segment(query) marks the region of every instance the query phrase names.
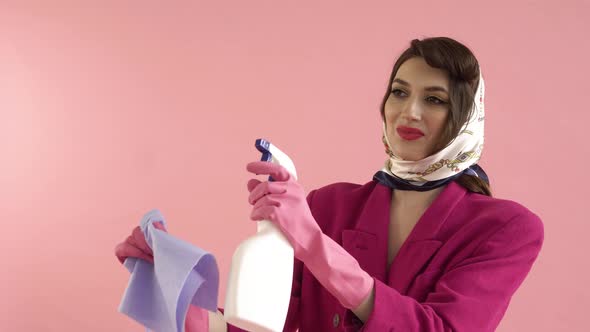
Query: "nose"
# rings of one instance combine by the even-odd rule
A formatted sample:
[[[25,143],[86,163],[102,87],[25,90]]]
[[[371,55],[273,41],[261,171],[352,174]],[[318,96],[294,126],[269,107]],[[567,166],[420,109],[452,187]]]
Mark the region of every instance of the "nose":
[[[422,110],[420,104],[420,100],[417,98],[408,98],[406,103],[404,105],[402,111],[402,116],[409,120],[412,120],[417,121],[421,119],[422,114]]]

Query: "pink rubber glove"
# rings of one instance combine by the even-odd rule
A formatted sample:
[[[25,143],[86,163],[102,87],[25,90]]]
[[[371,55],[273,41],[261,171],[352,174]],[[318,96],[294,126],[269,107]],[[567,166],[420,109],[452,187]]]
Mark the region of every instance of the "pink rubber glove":
[[[143,259],[152,263],[153,265],[153,253],[151,249],[148,245],[145,239],[144,235],[139,226],[136,226],[133,230],[131,235],[127,237],[125,241],[117,245],[115,249],[115,254],[122,265],[127,257],[131,257]],[[162,223],[160,222],[155,222],[154,227],[163,231],[166,231]]]
[[[194,305],[190,304],[185,321],[185,332],[207,332],[209,329],[209,317],[208,311],[204,309]]]
[[[250,217],[254,220],[269,220],[279,227],[290,242],[294,249],[295,257],[302,261],[324,287],[345,307],[351,309],[357,308],[373,288],[374,281],[370,275],[361,269],[356,259],[352,256],[337,243],[323,233],[313,217],[306,200],[306,196],[302,187],[288,172],[285,168],[275,163],[260,161],[247,164],[248,171],[258,175],[262,174],[271,176],[275,181],[260,181],[256,179],[249,180],[248,189],[250,193],[249,201],[254,207]]]

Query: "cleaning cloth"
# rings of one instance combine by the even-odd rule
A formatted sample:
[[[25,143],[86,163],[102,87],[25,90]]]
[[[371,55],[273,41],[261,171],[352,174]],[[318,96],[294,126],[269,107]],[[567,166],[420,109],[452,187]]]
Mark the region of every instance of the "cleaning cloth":
[[[166,227],[166,222],[160,211],[155,209],[145,214],[140,222],[140,227],[144,234],[147,243],[153,251],[154,264],[140,259],[129,257],[125,260],[124,265],[131,274],[129,281],[118,310],[143,325],[149,330],[160,331],[184,331],[185,319],[190,304],[215,312],[217,308],[219,277],[218,267],[214,256],[206,251],[156,228],[152,223],[161,222]]]

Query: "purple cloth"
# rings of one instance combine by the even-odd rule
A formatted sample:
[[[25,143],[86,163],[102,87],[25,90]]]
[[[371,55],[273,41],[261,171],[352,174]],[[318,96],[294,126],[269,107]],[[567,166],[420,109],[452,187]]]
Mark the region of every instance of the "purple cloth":
[[[164,218],[158,210],[153,210],[144,215],[140,223],[140,227],[144,233],[147,242],[153,252],[154,264],[135,258],[127,258],[124,263],[125,267],[131,272],[129,283],[119,307],[120,312],[130,317],[149,329],[157,331],[184,331],[184,322],[190,304],[212,311],[217,311],[219,276],[217,264],[214,256],[205,251],[154,227],[153,222],[161,221],[166,226]]]

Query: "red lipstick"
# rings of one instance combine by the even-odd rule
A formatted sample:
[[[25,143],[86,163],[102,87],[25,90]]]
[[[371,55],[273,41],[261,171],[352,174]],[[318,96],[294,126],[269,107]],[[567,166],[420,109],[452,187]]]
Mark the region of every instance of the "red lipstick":
[[[406,140],[415,140],[425,135],[423,132],[416,128],[402,126],[398,126],[396,130],[399,136]]]

